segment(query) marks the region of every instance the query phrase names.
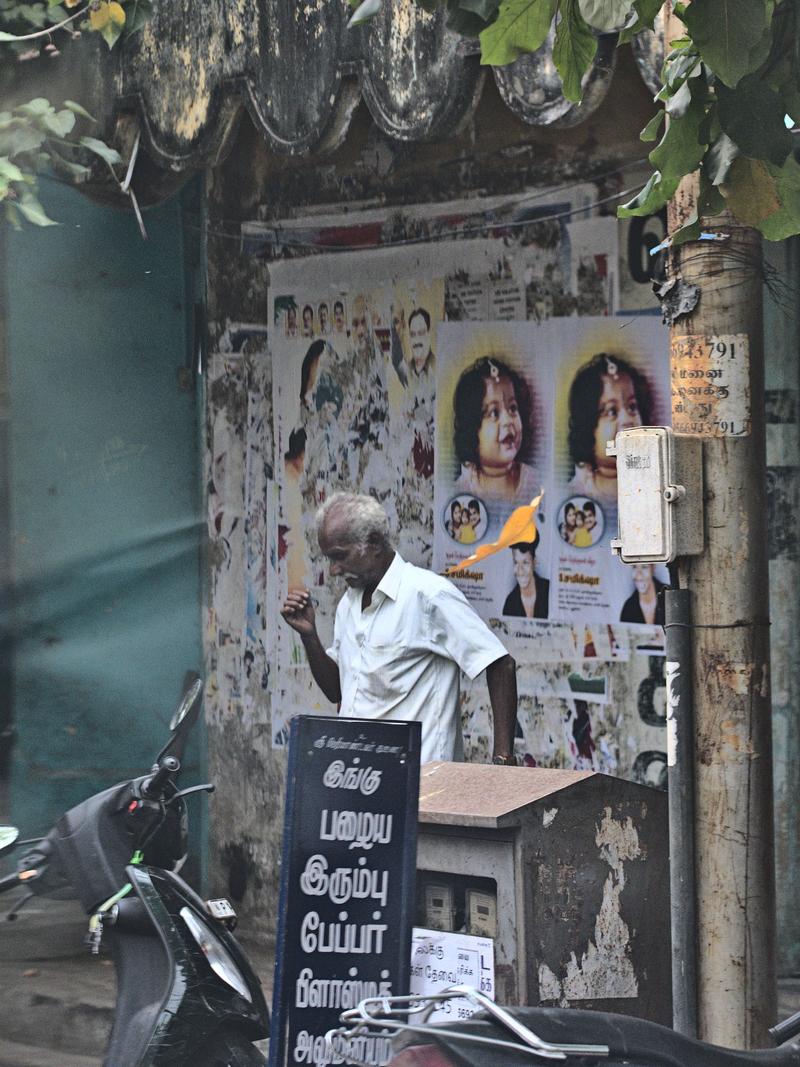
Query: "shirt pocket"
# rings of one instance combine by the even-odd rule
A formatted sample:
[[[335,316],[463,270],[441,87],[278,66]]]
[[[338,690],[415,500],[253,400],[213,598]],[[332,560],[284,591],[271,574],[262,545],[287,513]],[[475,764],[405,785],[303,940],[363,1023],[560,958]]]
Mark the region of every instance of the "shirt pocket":
[[[363,686],[365,696],[381,704],[394,703],[406,696],[413,682],[408,669],[413,659],[407,646],[401,642],[369,642],[365,649],[364,661]]]

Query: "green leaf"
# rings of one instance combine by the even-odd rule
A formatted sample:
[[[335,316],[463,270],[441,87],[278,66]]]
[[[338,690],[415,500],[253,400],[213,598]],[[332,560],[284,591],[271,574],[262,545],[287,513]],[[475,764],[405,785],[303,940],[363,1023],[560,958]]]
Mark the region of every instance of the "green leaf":
[[[577,0],[560,0],[559,7],[560,18],[557,25],[553,52],[553,61],[561,77],[564,96],[570,101],[577,101],[581,99],[583,77],[591,65],[597,50],[597,41],[580,13]]]
[[[684,224],[671,234],[672,241],[672,245],[676,247],[692,240],[697,240],[702,230],[702,223],[697,211],[698,210],[694,210]]]
[[[73,112],[78,116],[85,118],[94,123],[96,123],[96,119],[81,105],[71,100],[64,100],[64,107]]]
[[[30,26],[36,29],[41,29],[47,24],[46,9],[41,5],[22,4],[17,9],[17,15],[25,21]]]
[[[725,133],[721,133],[711,145],[706,155],[703,165],[703,169],[712,185],[719,186],[725,181],[733,161],[740,155],[739,147]]]
[[[557,0],[502,0],[498,9],[497,20],[481,33],[481,64],[499,66],[511,63],[521,55],[535,51],[542,46],[550,30],[556,8]]]
[[[116,164],[122,162],[122,158],[116,150],[107,145],[103,141],[87,136],[80,137],[80,144],[102,158],[109,164]]]
[[[784,123],[785,107],[780,97],[755,75],[741,80],[737,89],[731,90],[722,85],[717,86],[719,120],[723,130],[739,147],[744,155],[769,161],[778,166],[782,165],[791,149],[791,137]]]
[[[763,60],[763,43],[765,31],[770,27],[773,6],[770,0],[702,0],[687,5],[683,19],[695,45],[704,60],[724,84],[732,88],[746,75],[756,70]]]
[[[43,116],[44,125],[56,136],[63,139],[67,137],[74,127],[76,119],[75,114],[70,110],[65,108],[57,113]]]
[[[681,118],[687,111],[692,99],[691,88],[688,80],[686,80],[675,93],[666,100],[665,107],[666,112],[673,118]]]
[[[49,101],[44,98],[34,98],[28,102],[15,108],[16,113],[35,118],[42,117],[47,114],[56,112]]]
[[[631,0],[578,0],[580,12],[586,23],[593,28],[601,32],[618,32],[624,27],[630,16],[632,8]]]
[[[678,180],[663,181],[660,172],[655,171],[641,191],[633,199],[617,208],[617,218],[625,218],[637,216],[647,216],[655,213],[661,209],[673,195],[678,185]]]
[[[0,157],[0,175],[7,181],[22,181],[24,177],[23,173],[17,165],[12,162],[6,157]]]
[[[12,157],[25,154],[34,151],[39,148],[46,138],[45,133],[29,125],[15,126],[8,129],[0,131],[0,154]]]
[[[663,78],[665,94],[663,98],[668,98],[669,94],[677,88],[683,81],[700,73],[701,63],[696,52],[692,50],[675,53],[668,56],[663,67]]]
[[[632,7],[635,16],[620,34],[619,44],[626,44],[638,33],[645,29],[653,29],[655,19],[663,5],[663,0],[634,0]]]
[[[68,171],[77,182],[87,181],[91,174],[91,168],[82,164],[77,163],[54,151],[52,154],[54,163],[58,168]]]
[[[381,10],[382,4],[382,0],[364,0],[358,6],[348,22],[348,28],[352,28],[361,24],[371,19]]]
[[[653,117],[647,124],[641,132],[639,136],[641,141],[655,141],[658,136],[661,125],[665,117],[665,110],[659,109]]]
[[[46,226],[59,225],[55,221],[49,218],[35,194],[27,189],[16,203],[19,210],[26,219],[33,224],[42,227]]]
[[[767,168],[775,183],[777,194],[781,204],[780,210],[765,218],[757,227],[768,240],[774,241],[781,240],[800,233],[800,166],[791,155],[780,169],[767,164]]]
[[[134,0],[126,6],[126,16],[125,31],[128,36],[141,30],[146,23],[151,19],[153,11],[153,6],[151,0]]]
[[[109,49],[113,48],[116,43],[122,35],[124,27],[115,22],[113,19],[109,19],[99,32],[108,45]]]
[[[781,205],[776,182],[766,163],[740,156],[732,163],[726,182],[720,187],[729,208],[740,222],[746,225],[757,226],[764,220],[780,211]]]
[[[698,167],[704,155],[707,142],[703,143],[700,130],[705,118],[705,107],[702,101],[693,99],[682,117],[670,119],[663,137],[658,146],[650,153],[649,158],[654,167],[661,172],[664,181],[678,180]]]
[[[4,204],[6,219],[9,224],[14,229],[18,231],[22,229],[21,220],[15,203],[6,200]]]

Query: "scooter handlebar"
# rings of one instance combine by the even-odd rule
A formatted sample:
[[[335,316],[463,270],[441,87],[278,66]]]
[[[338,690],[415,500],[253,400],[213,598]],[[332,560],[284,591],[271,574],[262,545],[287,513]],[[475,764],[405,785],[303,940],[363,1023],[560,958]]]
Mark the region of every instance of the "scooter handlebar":
[[[142,796],[148,799],[156,799],[162,794],[164,786],[180,769],[180,762],[175,756],[165,756],[160,762],[155,773],[142,784]]]
[[[20,880],[18,872],[15,872],[7,876],[0,878],[0,894],[24,884]]]

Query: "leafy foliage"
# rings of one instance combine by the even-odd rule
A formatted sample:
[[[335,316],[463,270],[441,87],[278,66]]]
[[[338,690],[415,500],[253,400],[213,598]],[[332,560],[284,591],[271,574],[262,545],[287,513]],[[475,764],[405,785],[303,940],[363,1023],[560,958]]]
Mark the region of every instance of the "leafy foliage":
[[[96,162],[111,168],[122,161],[116,150],[86,132],[96,122],[80,103],[67,100],[58,109],[46,98],[38,97],[8,110],[0,110],[0,198],[6,221],[18,228],[26,221],[38,226],[54,225],[42,206],[38,196],[38,174],[48,168],[77,182],[89,179]],[[0,0],[0,91],[12,85],[20,62],[51,62],[61,54],[56,42],[59,35],[78,36],[83,32],[98,33],[112,48],[122,36],[140,30],[151,13],[151,0],[77,0],[23,3],[18,0]]]
[[[699,215],[672,236],[675,244],[699,236],[702,218],[729,208],[741,222],[758,227],[772,241],[800,232],[800,166],[795,160],[791,125],[800,125],[800,0],[693,0],[674,4],[674,11],[685,27],[685,35],[673,42],[662,72],[663,88],[655,100],[663,107],[641,133],[643,141],[659,140],[649,157],[655,171],[641,192],[619,210],[619,216],[648,215],[660,209],[674,193],[682,177],[700,169]],[[522,55],[540,50],[554,29],[552,56],[568,100],[580,100],[583,81],[595,56],[597,35],[613,31],[624,44],[643,29],[652,29],[663,0],[416,0],[428,10],[444,5],[449,26],[458,32],[480,39],[481,62],[490,65],[507,65]],[[380,0],[366,0],[373,8]]]

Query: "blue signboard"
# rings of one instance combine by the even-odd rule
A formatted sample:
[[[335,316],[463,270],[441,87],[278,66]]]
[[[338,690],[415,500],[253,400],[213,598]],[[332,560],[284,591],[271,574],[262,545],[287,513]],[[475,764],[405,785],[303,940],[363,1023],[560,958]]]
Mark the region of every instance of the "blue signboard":
[[[367,996],[400,995],[408,992],[411,934],[414,905],[421,724],[298,715],[291,724],[275,981],[269,1067],[349,1062],[340,1055],[331,1056],[325,1045],[325,1032],[337,1026],[340,1013]],[[354,1058],[377,1065],[391,1058],[386,1039],[362,1037],[351,1051]]]

